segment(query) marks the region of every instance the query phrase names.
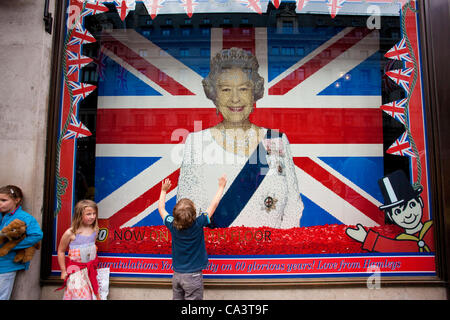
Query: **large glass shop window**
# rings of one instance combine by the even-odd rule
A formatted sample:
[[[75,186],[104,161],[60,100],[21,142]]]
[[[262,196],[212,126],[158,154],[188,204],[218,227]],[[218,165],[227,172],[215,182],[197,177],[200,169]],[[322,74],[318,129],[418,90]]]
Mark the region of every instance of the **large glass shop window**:
[[[375,275],[386,278],[435,276],[435,249],[428,175],[417,3],[405,1],[337,1],[333,0],[299,1],[158,1],[72,1],[67,4],[67,15],[60,134],[58,138],[58,161],[52,273],[57,276],[56,248],[62,233],[69,227],[74,205],[79,199],[92,199],[98,203],[100,229],[97,242],[101,266],[110,268],[112,278],[150,279],[172,277],[171,236],[157,212],[162,181],[169,177],[173,183],[167,197],[166,208],[169,213],[180,198],[189,198],[194,202],[198,215],[206,209],[217,188],[218,178],[225,172],[228,180],[222,200],[204,232],[209,264],[204,273],[206,279],[236,279],[278,282],[315,278],[346,277],[361,281]]]

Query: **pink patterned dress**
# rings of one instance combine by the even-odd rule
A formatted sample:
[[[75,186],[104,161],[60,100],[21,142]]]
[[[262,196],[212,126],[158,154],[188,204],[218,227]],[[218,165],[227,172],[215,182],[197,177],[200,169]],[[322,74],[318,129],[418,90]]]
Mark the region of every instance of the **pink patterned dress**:
[[[67,273],[69,274],[63,298],[63,300],[96,300],[97,298],[94,292],[88,273],[89,268],[81,268],[77,265],[68,263]],[[68,255],[70,260],[76,263],[86,263],[93,262],[97,256],[97,249],[95,243],[97,235],[97,232],[93,232],[91,235],[87,236],[76,234],[75,239],[69,245],[69,250]]]

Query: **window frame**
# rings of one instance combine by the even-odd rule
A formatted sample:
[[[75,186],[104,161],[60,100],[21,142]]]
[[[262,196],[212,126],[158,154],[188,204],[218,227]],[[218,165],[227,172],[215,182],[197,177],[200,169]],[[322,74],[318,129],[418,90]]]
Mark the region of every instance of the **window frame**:
[[[429,199],[432,205],[437,227],[435,232],[437,249],[436,254],[437,264],[436,268],[437,276],[430,278],[417,278],[383,279],[383,283],[394,285],[409,285],[422,284],[442,286],[448,285],[450,269],[450,200],[446,198],[444,192],[450,190],[450,170],[444,161],[445,152],[442,148],[450,143],[450,135],[445,118],[449,113],[446,106],[450,104],[444,79],[446,75],[443,71],[438,72],[442,65],[446,65],[445,54],[448,50],[444,43],[449,29],[442,26],[449,26],[448,18],[439,9],[439,1],[444,4],[445,0],[423,1],[419,7],[420,30],[422,61],[422,65],[425,107],[427,113],[426,122],[427,126],[426,130],[427,146],[429,154],[430,178],[430,193],[434,196]],[[51,61],[51,82],[49,96],[47,144],[42,223],[45,236],[42,242],[41,267],[41,283],[46,284],[60,283],[60,280],[50,275],[55,189],[56,156],[57,152],[57,135],[59,127],[59,112],[62,95],[62,83],[61,78],[62,72],[63,48],[65,32],[65,1],[57,1],[55,5],[55,25],[53,37],[53,45]],[[336,285],[340,286],[365,285],[365,279],[353,278],[349,279],[330,279],[308,280],[297,279],[288,281],[237,280],[239,281],[206,280],[206,283],[214,285],[232,284],[237,285],[259,285],[263,283],[271,285],[318,285],[326,287]],[[135,285],[162,284],[166,285],[170,284],[170,279],[129,279],[117,278],[110,281],[118,285],[131,284]],[[435,32],[431,30],[446,30],[447,34]]]

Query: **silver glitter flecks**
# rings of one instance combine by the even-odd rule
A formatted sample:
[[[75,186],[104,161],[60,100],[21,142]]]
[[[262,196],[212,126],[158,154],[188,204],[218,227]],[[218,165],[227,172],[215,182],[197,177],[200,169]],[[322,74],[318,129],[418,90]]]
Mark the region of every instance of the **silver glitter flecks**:
[[[270,150],[277,150],[268,155],[269,167],[264,173],[265,177],[255,192],[231,226],[263,227],[284,228],[298,227],[303,209],[296,177],[295,169],[290,152],[288,139],[284,136],[277,141],[276,147]],[[224,192],[225,194],[243,167],[248,158],[244,156],[228,152],[215,141],[209,129],[189,134],[186,141],[178,186],[177,201],[182,198],[190,198],[195,204],[197,209],[206,209],[217,190],[219,177],[226,172],[228,181]],[[274,201],[268,212],[264,202],[269,195]]]

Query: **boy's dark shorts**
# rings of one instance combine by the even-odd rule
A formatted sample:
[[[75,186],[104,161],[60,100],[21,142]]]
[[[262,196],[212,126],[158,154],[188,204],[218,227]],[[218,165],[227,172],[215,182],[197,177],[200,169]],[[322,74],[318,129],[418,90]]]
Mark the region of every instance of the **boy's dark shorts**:
[[[203,276],[202,271],[191,273],[184,273],[174,272],[172,281],[173,295],[173,300],[203,300]]]

